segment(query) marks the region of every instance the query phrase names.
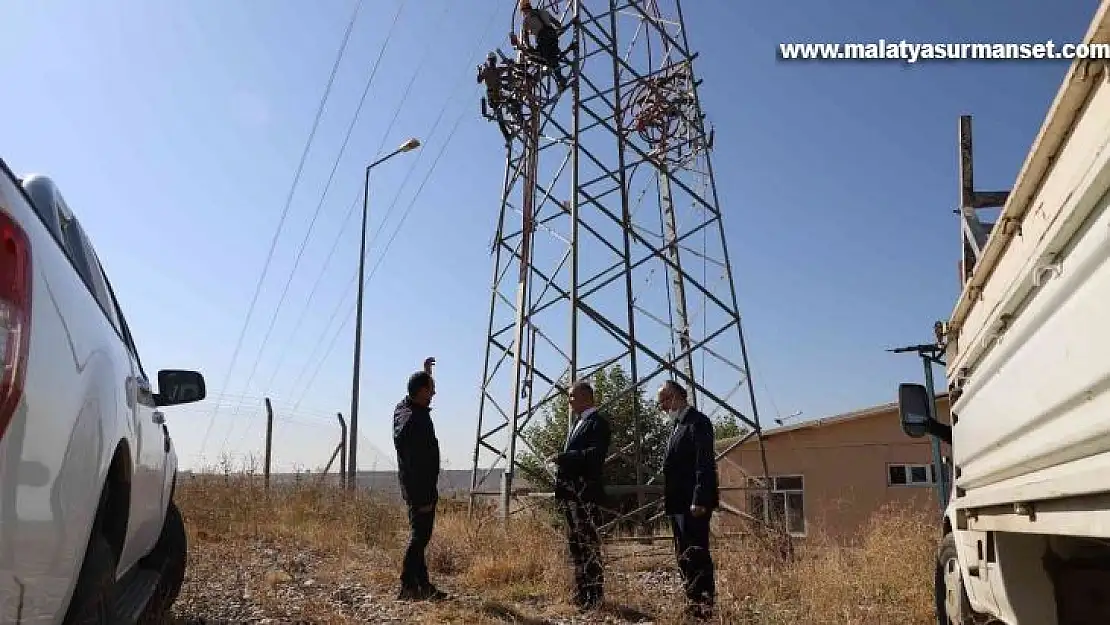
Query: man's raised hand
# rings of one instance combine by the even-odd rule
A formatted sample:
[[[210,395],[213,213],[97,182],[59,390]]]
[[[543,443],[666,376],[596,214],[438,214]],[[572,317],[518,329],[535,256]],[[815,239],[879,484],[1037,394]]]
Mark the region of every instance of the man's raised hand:
[[[424,371],[430,375],[432,373],[432,369],[436,363],[436,359],[433,357],[427,357],[424,362]]]

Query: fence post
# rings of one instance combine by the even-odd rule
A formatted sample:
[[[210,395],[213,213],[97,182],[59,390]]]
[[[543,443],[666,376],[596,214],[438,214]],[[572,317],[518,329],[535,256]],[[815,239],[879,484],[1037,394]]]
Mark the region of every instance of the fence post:
[[[347,426],[342,413],[337,413],[337,417],[341,428],[340,449],[340,486],[346,486],[348,478],[347,471]]]
[[[267,421],[265,445],[264,476],[264,487],[268,493],[270,485],[272,441],[273,419],[273,411],[271,401],[267,396],[264,400],[267,416]]]

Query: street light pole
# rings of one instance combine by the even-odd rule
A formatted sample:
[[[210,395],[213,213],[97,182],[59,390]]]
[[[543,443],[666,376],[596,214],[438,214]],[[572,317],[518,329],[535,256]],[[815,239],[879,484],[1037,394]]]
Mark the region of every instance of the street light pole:
[[[420,145],[419,140],[412,138],[387,155],[367,165],[364,174],[364,188],[361,221],[361,236],[358,272],[352,384],[350,418],[349,459],[347,466],[347,488],[353,491],[356,487],[359,398],[361,359],[364,285],[370,172],[376,166],[401,153],[417,149]]]

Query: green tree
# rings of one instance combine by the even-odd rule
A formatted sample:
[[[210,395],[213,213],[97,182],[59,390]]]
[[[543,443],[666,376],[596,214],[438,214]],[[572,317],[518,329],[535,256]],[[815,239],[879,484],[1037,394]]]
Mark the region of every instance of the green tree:
[[[750,431],[738,418],[731,414],[724,414],[713,419],[714,431],[714,437],[716,441],[742,436]]]
[[[640,418],[642,480],[649,480],[660,471],[663,453],[672,429],[671,423],[658,409],[654,401],[647,399],[645,389],[641,388],[627,390],[632,381],[620,365],[614,365],[597,372],[590,380],[594,388],[596,404],[604,407],[609,419],[612,434],[609,455],[619,454],[606,464],[604,476],[607,485],[635,485],[635,435],[634,416],[638,411]],[[524,433],[536,453],[524,450],[518,462],[521,474],[530,483],[538,487],[549,489],[553,488],[553,479],[544,466],[543,459],[561,451],[564,447],[568,431],[569,402],[565,394],[551,400]],[[635,495],[609,498],[608,506],[621,511],[634,510],[637,500]],[[605,405],[611,398],[616,398],[612,404]]]

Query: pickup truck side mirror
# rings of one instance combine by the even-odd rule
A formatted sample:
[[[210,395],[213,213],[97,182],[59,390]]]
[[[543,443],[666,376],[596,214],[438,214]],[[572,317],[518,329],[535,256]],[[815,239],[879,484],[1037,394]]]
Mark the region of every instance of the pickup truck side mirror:
[[[185,370],[160,370],[158,374],[158,393],[155,398],[157,406],[170,406],[191,403],[203,400],[206,396],[206,388],[203,376],[197,372]]]
[[[922,384],[901,383],[898,390],[898,406],[902,429],[906,435],[912,438],[920,438],[928,434],[933,420],[927,389]]]

